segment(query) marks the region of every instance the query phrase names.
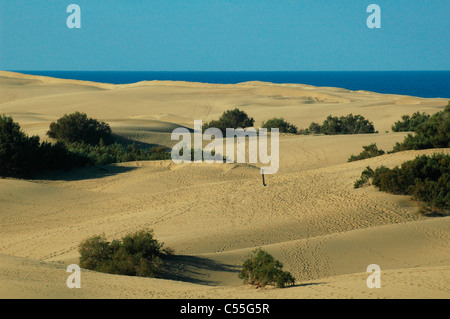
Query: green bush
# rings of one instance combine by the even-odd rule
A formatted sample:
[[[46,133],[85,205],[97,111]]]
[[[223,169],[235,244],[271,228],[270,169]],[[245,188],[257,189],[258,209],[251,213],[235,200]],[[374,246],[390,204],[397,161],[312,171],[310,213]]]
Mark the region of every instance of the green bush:
[[[101,272],[131,276],[152,277],[158,277],[161,273],[163,265],[162,258],[166,255],[172,254],[172,250],[163,248],[163,244],[154,239],[152,230],[143,230],[127,235],[120,240],[107,241],[104,236],[94,236],[83,241],[79,246],[80,260],[80,267]]]
[[[355,156],[353,154],[348,160],[348,162],[350,162],[365,159],[374,157],[382,155],[385,153],[383,150],[379,150],[376,144],[377,143],[372,143],[372,144],[364,146],[363,145],[363,150],[360,154]]]
[[[298,130],[296,126],[287,122],[282,118],[273,118],[266,121],[268,122],[263,122],[261,126],[263,128],[269,129],[274,128],[279,128],[279,132],[282,133],[286,133],[297,134]]]
[[[415,128],[415,135],[409,134],[407,135],[402,143],[396,143],[392,152],[395,152],[407,150],[414,150],[434,148],[446,148],[450,147],[450,101],[449,104],[444,110],[433,115],[427,120]]]
[[[12,118],[1,115],[0,118],[0,175],[5,176],[28,175],[33,172],[36,168],[37,163],[34,157],[39,151],[40,144],[38,136],[28,137],[21,129],[18,123],[14,122]]]
[[[373,124],[360,115],[354,115],[350,114],[346,116],[336,117],[328,116],[321,126],[321,133],[333,135],[334,134],[354,134],[375,133]]]
[[[404,132],[408,131],[413,132],[418,126],[426,121],[430,118],[430,115],[429,115],[425,113],[415,112],[412,116],[406,115],[401,116],[401,121],[397,121],[392,127],[392,131],[395,132]]]
[[[40,143],[40,138],[37,136],[30,137],[22,131],[18,123],[14,122],[12,118],[0,114],[0,176],[29,177],[42,170],[57,169],[68,169],[75,166],[85,165],[88,162],[83,158],[69,152],[63,143],[59,143],[53,144],[45,142]]]
[[[139,147],[136,143],[126,146],[116,143],[109,145],[91,145],[83,143],[72,143],[67,145],[67,147],[70,152],[86,159],[90,165],[104,165],[114,163],[119,163],[133,161],[156,160],[166,160],[171,158],[170,152],[161,147],[155,147],[147,150]]]
[[[423,155],[417,157],[413,160],[405,162],[399,167],[395,167],[392,169],[382,166],[375,169],[375,172],[369,167],[363,172],[359,181],[355,182],[355,188],[359,187],[372,178],[372,184],[380,190],[395,194],[410,195],[415,199],[424,203],[430,207],[434,207],[446,210],[450,209],[450,155],[440,154],[435,154],[430,157]]]
[[[259,287],[263,287],[269,284],[274,285],[279,288],[283,288],[289,285],[295,285],[295,278],[288,272],[282,270],[283,265],[271,255],[261,249],[257,249],[244,261],[242,269],[238,277],[246,283],[249,283],[253,285],[257,285]]]
[[[59,142],[64,142],[69,152],[81,158],[85,159],[85,162],[90,165],[102,165],[132,161],[155,160],[165,160],[170,159],[170,152],[166,151],[163,147],[156,147],[149,149],[140,148],[136,143],[129,145],[125,145],[114,142],[109,125],[104,122],[100,122],[96,119],[88,118],[85,113],[76,112],[72,114],[65,115],[55,123],[51,123],[49,132],[47,133],[50,137],[58,139]]]
[[[374,128],[373,124],[366,119],[362,115],[358,115],[348,114],[350,115],[337,117],[329,115],[324,121],[321,125],[317,123],[313,122],[310,124],[309,128],[301,131],[301,133],[306,134],[319,134],[319,133],[327,135],[348,134],[358,134],[373,133],[377,133]]]
[[[46,142],[40,142],[40,138],[37,136],[30,137],[21,130],[19,124],[13,121],[11,117],[0,115],[0,176],[27,177],[31,177],[36,174],[45,170],[68,169],[90,165],[101,165],[131,161],[152,160],[166,160],[171,158],[170,153],[164,147],[155,147],[148,149],[144,149],[135,144],[125,146],[117,143],[106,145],[101,137],[98,145],[93,145],[83,142],[68,143],[66,140],[59,140],[54,144]]]
[[[104,144],[109,144],[113,142],[110,126],[104,122],[100,122],[96,119],[88,118],[85,113],[76,112],[71,114],[66,114],[55,122],[51,123],[47,135],[51,138],[68,143],[85,143],[91,145],[98,145],[102,139]]]
[[[226,128],[240,128],[253,127],[254,123],[254,119],[249,117],[245,112],[235,108],[235,109],[224,112],[221,117],[217,120],[213,120],[203,125],[203,131],[209,128],[217,128],[221,130],[224,137],[226,133]]]
[[[317,122],[312,122],[309,127],[308,130],[312,133],[316,134],[320,134],[321,132],[321,128],[320,124],[316,123]]]
[[[355,189],[361,187],[369,182],[372,177],[373,179],[374,173],[374,171],[368,166],[361,174],[361,176],[359,180],[355,181],[354,186]]]

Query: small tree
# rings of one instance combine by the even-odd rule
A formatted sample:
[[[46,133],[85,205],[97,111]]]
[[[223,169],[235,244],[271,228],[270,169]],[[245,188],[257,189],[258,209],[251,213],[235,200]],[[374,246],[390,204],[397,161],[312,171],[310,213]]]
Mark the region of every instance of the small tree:
[[[56,121],[51,123],[47,135],[52,138],[69,143],[85,143],[91,145],[98,145],[102,139],[104,144],[109,144],[113,142],[110,126],[104,122],[100,122],[96,119],[88,118],[85,113],[76,112],[74,113],[65,115]]]
[[[224,135],[226,134],[226,128],[240,128],[253,127],[254,123],[254,119],[249,117],[245,112],[235,108],[235,109],[224,112],[221,117],[217,120],[213,120],[203,126],[203,130],[206,130],[208,128],[217,128],[221,130]]]
[[[263,122],[261,127],[269,129],[274,128],[279,128],[279,132],[284,133],[286,133],[297,134],[298,130],[296,126],[287,122],[282,118],[273,118],[266,121],[268,122]]]
[[[317,122],[312,122],[309,127],[309,132],[316,134],[320,134],[321,132],[321,128],[320,124],[316,123]]]
[[[281,262],[277,260],[267,252],[261,249],[257,249],[244,261],[242,269],[238,277],[246,283],[250,283],[259,287],[263,287],[269,284],[275,285],[278,288],[283,288],[289,285],[295,285],[295,278],[288,272],[282,270],[283,266]]]

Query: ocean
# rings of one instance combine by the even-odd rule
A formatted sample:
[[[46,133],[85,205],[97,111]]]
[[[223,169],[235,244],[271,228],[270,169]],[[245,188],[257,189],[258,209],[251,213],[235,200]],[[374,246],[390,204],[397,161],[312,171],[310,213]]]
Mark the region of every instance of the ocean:
[[[393,94],[408,95],[427,98],[450,98],[450,71],[353,71],[349,72],[335,71],[306,72],[306,71],[238,72],[217,72],[213,71],[209,72],[181,71],[177,72],[167,71],[16,71],[22,73],[62,78],[117,84],[127,84],[141,81],[164,80],[232,84],[249,81],[261,81],[277,83],[292,83],[345,88],[351,90],[363,90],[387,94]]]

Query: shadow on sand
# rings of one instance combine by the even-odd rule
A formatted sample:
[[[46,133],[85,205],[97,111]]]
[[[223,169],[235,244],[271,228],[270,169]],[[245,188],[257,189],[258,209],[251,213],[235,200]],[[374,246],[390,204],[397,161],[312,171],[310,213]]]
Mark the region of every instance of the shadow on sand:
[[[144,142],[139,141],[115,134],[112,134],[113,137],[115,142],[124,146],[126,146],[134,144],[138,147],[147,150],[156,147],[161,147],[167,149],[165,150],[169,150],[171,149],[163,145],[150,143]]]
[[[109,165],[104,165],[102,166],[92,166],[81,168],[74,168],[70,170],[66,171],[50,171],[43,173],[38,174],[30,180],[38,180],[61,181],[76,181],[94,179],[102,178],[115,175],[132,171],[136,169],[135,167],[128,167]]]
[[[326,284],[325,282],[321,282],[319,283],[309,283],[297,284],[290,286],[289,286],[285,288],[301,287],[315,286],[318,285]]]
[[[221,276],[234,273],[236,277],[240,269],[238,266],[225,264],[203,257],[183,255],[173,255],[164,257],[165,269],[161,277],[167,279],[181,281],[205,285],[218,285],[219,282],[210,279],[213,275],[217,275]]]
[[[108,165],[92,166],[88,166],[76,168],[72,168],[67,170],[49,171],[38,173],[33,177],[28,179],[32,180],[68,181],[76,181],[94,179],[96,179],[116,175],[137,169],[134,167],[115,166],[113,163]],[[170,151],[170,148],[157,144],[153,144],[136,141],[117,135],[113,134],[115,142],[124,146],[128,146],[134,144],[139,148],[147,150],[157,147],[162,148],[166,151]]]

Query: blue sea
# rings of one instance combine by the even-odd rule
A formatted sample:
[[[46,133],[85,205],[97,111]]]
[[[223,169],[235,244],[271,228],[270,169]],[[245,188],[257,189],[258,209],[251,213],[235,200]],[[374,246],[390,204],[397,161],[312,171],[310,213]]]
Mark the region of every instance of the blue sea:
[[[231,84],[249,81],[261,81],[277,83],[293,83],[344,88],[351,90],[363,90],[381,93],[407,95],[429,98],[450,98],[450,71],[376,71],[330,72],[326,71],[320,72],[293,71],[253,72],[200,72],[188,71],[176,72],[166,71],[162,72],[148,71],[17,71],[22,73],[62,78],[117,84],[127,84],[141,81],[162,80]]]

